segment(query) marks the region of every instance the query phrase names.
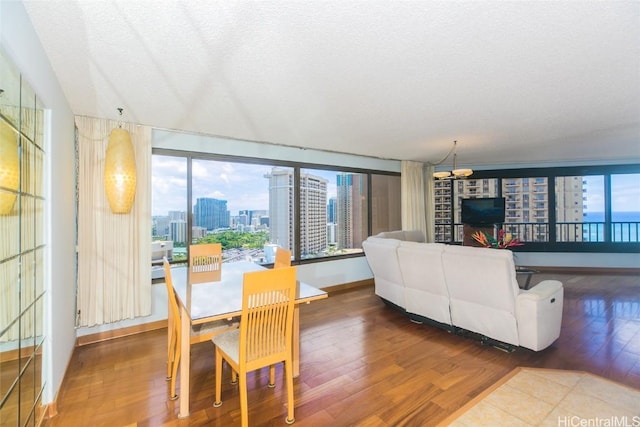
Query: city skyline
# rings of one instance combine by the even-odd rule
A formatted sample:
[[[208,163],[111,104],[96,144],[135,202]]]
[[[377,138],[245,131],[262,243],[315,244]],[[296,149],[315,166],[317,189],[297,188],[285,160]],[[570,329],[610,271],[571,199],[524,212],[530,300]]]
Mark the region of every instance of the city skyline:
[[[304,169],[300,171],[299,183],[300,189],[299,216],[305,218],[305,222],[299,243],[295,242],[292,208],[296,178],[293,168],[273,167],[260,177],[252,176],[260,182],[263,178],[268,180],[268,209],[240,209],[237,216],[232,216],[227,206],[227,199],[212,197],[201,197],[197,193],[192,196],[195,200],[193,211],[193,229],[212,230],[220,230],[239,227],[243,229],[248,223],[239,221],[241,214],[251,212],[260,212],[264,215],[269,215],[269,219],[264,223],[269,233],[269,242],[292,249],[294,244],[299,244],[299,250],[303,257],[314,257],[328,252],[332,248],[331,244],[338,244],[333,249],[344,249],[359,248],[366,235],[363,204],[366,199],[361,196],[367,189],[366,175],[337,172],[332,172],[327,179],[318,175],[327,175],[326,171]],[[168,234],[172,241],[183,242],[190,236],[186,221],[180,211],[170,211],[178,220],[169,220],[170,216],[154,215],[154,236],[164,236]],[[330,229],[328,222],[328,215],[330,200],[337,200],[337,223],[334,230]],[[192,175],[200,177],[192,179],[195,183],[204,176],[210,177],[211,168],[204,174],[206,164],[194,165]],[[337,198],[327,192],[329,179],[336,179]],[[264,172],[264,168],[251,168],[250,175]],[[228,165],[219,165],[221,170],[229,171]],[[177,187],[179,192],[182,185],[180,181]],[[336,242],[331,236],[337,236]]]

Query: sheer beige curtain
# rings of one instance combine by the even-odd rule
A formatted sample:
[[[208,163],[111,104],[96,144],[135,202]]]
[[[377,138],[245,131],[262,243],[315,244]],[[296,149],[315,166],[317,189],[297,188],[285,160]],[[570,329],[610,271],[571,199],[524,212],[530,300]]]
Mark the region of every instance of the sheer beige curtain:
[[[114,121],[77,116],[79,169],[78,174],[78,273],[77,296],[79,315],[78,326],[93,326],[151,314],[151,264],[150,259],[151,237],[151,128]],[[129,131],[135,152],[137,184],[134,204],[130,214],[111,214],[103,185],[103,175],[106,150],[110,131],[120,125]]]
[[[406,230],[421,230],[425,236],[427,242],[435,242],[435,212],[434,185],[432,177],[434,170],[434,166],[430,165],[425,165],[419,162],[406,161],[402,161],[401,166],[401,188],[402,210],[402,228]]]
[[[427,235],[426,209],[425,196],[425,186],[423,169],[424,165],[420,162],[406,161],[402,161],[401,166],[401,196],[402,228],[405,230],[421,230],[426,237]]]

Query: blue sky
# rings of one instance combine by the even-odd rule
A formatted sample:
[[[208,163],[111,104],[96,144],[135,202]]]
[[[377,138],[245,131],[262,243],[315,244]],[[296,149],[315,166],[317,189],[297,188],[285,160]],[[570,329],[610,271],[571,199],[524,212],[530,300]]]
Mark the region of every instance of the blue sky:
[[[640,212],[640,174],[612,175],[612,207],[615,212]],[[604,212],[604,202],[603,198],[604,192],[604,181],[602,176],[594,176],[592,177],[585,177],[587,184],[587,191],[585,195],[587,199],[587,212]]]

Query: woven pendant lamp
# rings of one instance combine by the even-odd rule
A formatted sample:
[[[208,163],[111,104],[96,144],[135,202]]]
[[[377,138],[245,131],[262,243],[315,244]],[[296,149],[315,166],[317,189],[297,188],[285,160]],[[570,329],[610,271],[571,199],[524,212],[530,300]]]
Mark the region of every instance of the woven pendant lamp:
[[[109,141],[106,153],[104,175],[104,184],[107,197],[112,212],[116,214],[125,214],[130,212],[135,197],[136,187],[136,169],[134,152],[129,132],[121,128],[117,128],[112,130],[109,137]]]
[[[11,190],[19,191],[20,178],[18,146],[18,142],[15,131],[4,121],[0,121],[0,187]],[[0,215],[9,215],[12,211],[17,197],[16,193],[0,190]]]

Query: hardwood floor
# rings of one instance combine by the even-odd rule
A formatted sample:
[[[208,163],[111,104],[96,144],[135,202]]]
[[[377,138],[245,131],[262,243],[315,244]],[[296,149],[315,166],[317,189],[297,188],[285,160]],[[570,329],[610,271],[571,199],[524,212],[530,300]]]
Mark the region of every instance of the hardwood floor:
[[[558,341],[541,353],[522,349],[509,353],[430,326],[412,323],[405,316],[385,306],[369,287],[351,289],[301,308],[301,376],[295,380],[296,426],[433,426],[518,366],[588,371],[640,390],[640,277],[631,275],[582,275],[540,274],[533,277],[532,285],[545,278],[556,278],[564,282],[565,294],[562,332]],[[168,401],[168,384],[165,380],[166,330],[159,330],[76,348],[57,401],[58,415],[45,423],[49,426],[239,426],[239,400],[236,387],[229,384],[229,371],[223,368],[223,407],[214,408],[214,367],[213,346],[208,343],[197,344],[192,349],[191,416],[187,419],[177,420],[178,401]],[[249,422],[251,426],[283,426],[286,413],[282,369],[279,365],[275,390],[267,387],[268,369],[249,377]]]

